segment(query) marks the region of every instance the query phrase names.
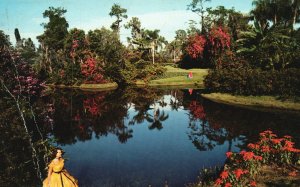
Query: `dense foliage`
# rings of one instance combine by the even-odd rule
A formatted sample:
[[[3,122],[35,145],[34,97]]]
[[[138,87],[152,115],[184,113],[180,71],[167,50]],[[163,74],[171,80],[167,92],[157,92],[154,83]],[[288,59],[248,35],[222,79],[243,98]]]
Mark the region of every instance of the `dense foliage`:
[[[288,69],[277,71],[266,71],[258,69],[254,69],[247,67],[249,68],[231,69],[224,69],[212,70],[206,78],[205,81],[205,86],[211,91],[216,92],[231,93],[245,95],[258,95],[291,96],[295,96],[300,94],[300,69]]]
[[[248,20],[253,20],[253,24],[248,24],[248,27],[239,27],[243,30],[236,30],[236,36],[231,32],[233,40],[231,46],[232,51],[220,54],[219,65],[212,69],[205,80],[205,84],[208,89],[213,92],[223,92],[246,95],[261,95],[290,96],[300,96],[299,88],[300,62],[300,52],[299,27],[296,31],[294,26],[299,20],[299,5],[298,1],[294,1],[282,2],[284,1],[273,2],[261,0],[262,1],[254,1],[254,9],[250,12],[250,16]],[[231,31],[234,31],[232,26],[228,25]],[[217,12],[210,9],[211,14]],[[224,12],[219,9],[219,13]]]

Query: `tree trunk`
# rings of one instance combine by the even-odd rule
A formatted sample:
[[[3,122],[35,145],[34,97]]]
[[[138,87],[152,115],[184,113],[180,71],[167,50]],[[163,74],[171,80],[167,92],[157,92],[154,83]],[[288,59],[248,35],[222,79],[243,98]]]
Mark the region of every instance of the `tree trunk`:
[[[299,2],[300,4],[299,0],[293,0],[292,4],[293,12],[292,28],[294,31],[294,26],[296,23],[297,18],[297,14],[299,7]]]
[[[46,58],[46,65],[49,66],[49,72],[52,73],[52,69],[51,64],[52,66],[51,61],[49,53],[49,50],[47,46],[45,48],[46,56],[45,54]]]
[[[175,48],[173,51],[173,60],[175,64],[176,58],[175,54],[176,56],[175,52]]]
[[[155,55],[155,45],[153,41],[151,44],[152,57],[152,61],[154,65]]]

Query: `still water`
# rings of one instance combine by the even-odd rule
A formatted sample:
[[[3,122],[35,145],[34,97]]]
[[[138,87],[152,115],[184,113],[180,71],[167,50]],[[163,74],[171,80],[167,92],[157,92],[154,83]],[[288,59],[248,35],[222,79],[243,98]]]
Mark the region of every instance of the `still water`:
[[[276,128],[274,132],[286,133],[280,129],[290,126],[296,128],[295,120],[291,119],[287,123],[284,117],[273,114],[259,112],[247,111],[214,104],[204,100],[200,95],[201,90],[155,90],[129,89],[124,91],[93,93],[78,93],[71,95],[65,95],[63,104],[55,107],[58,113],[54,119],[55,126],[53,130],[54,137],[58,139],[59,145],[67,152],[66,156],[69,160],[66,165],[72,174],[78,178],[81,186],[162,186],[166,183],[170,186],[183,186],[188,183],[195,182],[202,168],[218,166],[223,166],[225,159],[225,152],[230,151],[239,151],[250,138],[254,139],[261,130]],[[72,137],[70,129],[74,132]]]
[[[63,157],[67,160],[65,166],[70,173],[78,179],[81,187],[105,186],[110,187],[120,186],[124,187],[163,186],[167,184],[171,187],[180,187],[186,184],[197,181],[197,177],[203,168],[223,166],[225,159],[225,152],[230,151],[239,151],[246,148],[247,143],[257,140],[259,132],[270,129],[280,136],[287,135],[293,136],[298,148],[300,144],[300,117],[296,114],[255,111],[218,104],[206,100],[201,97],[202,90],[182,89],[172,89],[166,90],[154,89],[128,88],[122,90],[91,92],[68,90],[55,92],[37,102],[36,111],[41,110],[42,115],[36,117],[42,133],[45,139],[53,140],[52,145],[62,147],[66,153]],[[19,150],[22,140],[15,144],[5,148],[12,152],[24,151],[16,160],[21,163],[26,163],[23,168],[27,171],[19,171],[21,178],[27,172],[27,181],[34,180],[35,172],[25,165],[33,164],[29,161],[31,157],[30,151]],[[2,142],[16,142],[16,137],[8,134]],[[34,125],[30,128],[34,133],[31,141],[37,141],[39,136]],[[0,172],[0,185],[2,176],[18,175]],[[45,176],[46,170],[41,169],[41,174]],[[12,181],[19,177],[12,176]],[[18,137],[26,142],[26,138]],[[16,134],[20,132],[10,132]],[[31,182],[36,184],[41,182]]]

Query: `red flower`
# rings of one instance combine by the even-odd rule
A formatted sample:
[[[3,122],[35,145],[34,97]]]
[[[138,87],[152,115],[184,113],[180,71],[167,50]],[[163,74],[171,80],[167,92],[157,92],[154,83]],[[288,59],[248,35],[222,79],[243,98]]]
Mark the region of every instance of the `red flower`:
[[[257,144],[249,143],[248,146],[248,148],[252,149],[257,150],[259,149],[259,145]]]
[[[255,181],[251,181],[250,184],[251,187],[253,187],[257,186],[257,185]]]
[[[271,130],[267,130],[262,133],[268,134],[272,134],[273,132]]]
[[[263,132],[259,134],[261,137],[265,137],[266,133]]]
[[[285,147],[292,148],[294,144],[293,142],[289,141],[285,141]]]
[[[263,157],[262,159],[262,156],[258,156],[254,155],[254,159],[257,160],[262,161]]]
[[[244,152],[242,153],[241,151],[241,156],[242,154],[243,158],[245,161],[250,160],[254,157],[254,153],[252,152]]]
[[[226,179],[228,176],[228,171],[223,171],[220,175],[221,179]]]
[[[285,135],[284,138],[289,140],[293,138],[292,137],[288,135]]]
[[[232,187],[231,182],[230,184],[229,182],[225,184],[225,187]]]
[[[236,169],[234,172],[235,175],[238,180],[243,173],[244,175],[244,171],[241,169]]]
[[[271,141],[275,144],[280,144],[282,139],[272,139]]]
[[[231,152],[227,152],[226,155],[227,158],[230,158],[231,157],[233,153]]]
[[[215,182],[215,185],[221,185],[223,183],[222,179],[218,178]]]
[[[297,171],[295,170],[291,172],[288,174],[288,175],[293,177],[297,175]]]
[[[262,146],[262,152],[270,152],[270,147],[268,146]]]

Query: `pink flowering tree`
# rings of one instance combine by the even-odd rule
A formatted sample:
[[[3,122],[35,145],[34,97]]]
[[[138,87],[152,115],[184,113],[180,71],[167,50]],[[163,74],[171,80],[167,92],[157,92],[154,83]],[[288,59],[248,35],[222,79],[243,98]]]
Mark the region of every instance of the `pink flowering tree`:
[[[220,26],[218,27],[212,27],[208,34],[208,41],[207,43],[211,60],[215,65],[220,65],[225,62],[223,62],[224,56],[227,56],[228,54],[226,51],[230,49],[231,43],[231,37],[229,33],[226,28]]]
[[[225,27],[224,27],[218,26],[220,27],[212,27],[207,34],[195,34],[189,37],[187,43],[185,50],[190,57],[202,63],[207,61],[216,66],[222,63],[224,56],[229,56],[227,55],[231,53],[225,52],[229,50],[230,50],[231,42],[231,37],[229,33]]]
[[[195,59],[198,58],[202,58],[203,56],[204,51],[206,43],[206,39],[205,36],[197,34],[193,35],[188,38],[188,43],[186,49],[187,53],[193,58]]]

